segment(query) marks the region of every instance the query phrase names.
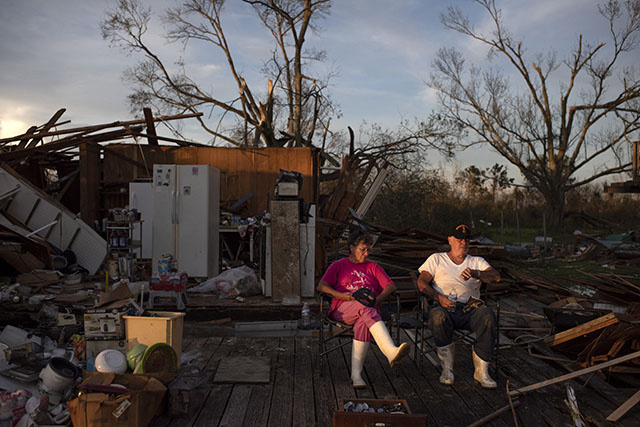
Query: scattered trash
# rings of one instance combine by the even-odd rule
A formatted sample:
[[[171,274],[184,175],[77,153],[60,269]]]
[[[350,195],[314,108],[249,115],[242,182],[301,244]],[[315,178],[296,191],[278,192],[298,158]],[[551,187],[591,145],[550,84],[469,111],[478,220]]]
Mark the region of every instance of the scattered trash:
[[[247,266],[243,266],[227,270],[214,278],[208,280],[194,287],[188,289],[189,292],[217,293],[219,298],[228,298],[245,297],[262,294],[262,290],[253,269]]]

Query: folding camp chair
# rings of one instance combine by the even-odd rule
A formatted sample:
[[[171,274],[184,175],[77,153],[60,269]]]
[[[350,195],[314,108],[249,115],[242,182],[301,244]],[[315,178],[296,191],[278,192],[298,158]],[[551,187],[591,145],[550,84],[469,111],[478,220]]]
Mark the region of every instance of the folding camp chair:
[[[328,316],[328,312],[331,304],[332,296],[324,293],[319,293],[320,296],[318,329],[319,359],[319,363],[320,375],[323,375],[323,359],[331,352],[351,343],[353,339],[353,326],[338,321]],[[400,297],[396,291],[383,304],[381,311],[382,320],[386,323],[391,335],[396,330],[396,341],[399,342],[400,335],[400,331],[407,321],[404,317],[400,315]],[[340,338],[351,338],[348,341],[340,342]],[[414,324],[416,331],[420,325]]]
[[[433,335],[428,328],[428,322],[429,310],[432,305],[427,296],[421,293],[417,287],[417,275],[412,271],[411,276],[416,285],[416,289],[419,295],[420,301],[420,308],[419,312],[421,316],[420,340],[419,351],[420,352],[419,363],[420,368],[422,369],[423,358],[428,354],[436,351],[435,343],[432,344],[429,342]],[[498,377],[500,338],[500,298],[496,296],[496,303],[493,307],[488,305],[488,286],[483,283],[484,294],[483,299],[487,305],[493,309],[496,317],[496,341],[493,358],[494,366],[494,378]],[[474,342],[473,331],[459,329],[455,331],[455,335],[454,340],[462,340],[472,345]]]

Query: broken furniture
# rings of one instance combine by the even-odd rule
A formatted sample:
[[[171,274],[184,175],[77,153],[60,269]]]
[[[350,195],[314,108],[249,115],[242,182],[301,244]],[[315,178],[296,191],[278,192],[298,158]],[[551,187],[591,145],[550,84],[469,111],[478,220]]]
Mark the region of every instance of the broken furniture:
[[[71,250],[75,254],[78,264],[87,270],[90,274],[94,274],[102,264],[107,254],[107,248],[106,241],[85,222],[72,213],[65,207],[15,172],[7,164],[1,164],[0,169],[0,196],[2,204],[0,211],[0,227],[20,235],[25,239],[36,237],[45,241],[62,251]]]
[[[147,304],[147,309],[153,309],[155,304],[155,298],[160,297],[174,297],[177,310],[184,310],[186,306],[187,298],[186,294],[188,282],[188,277],[186,273],[182,272],[176,272],[165,274],[155,273],[152,275],[149,294]]]

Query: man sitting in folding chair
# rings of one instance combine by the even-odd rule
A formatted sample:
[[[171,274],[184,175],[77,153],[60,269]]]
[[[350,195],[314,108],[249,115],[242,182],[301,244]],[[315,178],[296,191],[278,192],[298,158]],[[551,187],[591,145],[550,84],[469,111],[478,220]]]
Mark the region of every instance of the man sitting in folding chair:
[[[331,264],[321,279],[317,287],[318,291],[332,296],[332,303],[329,313],[331,318],[349,325],[353,325],[352,368],[351,377],[354,388],[365,388],[366,384],[361,375],[365,358],[372,336],[392,367],[396,364],[399,359],[408,353],[409,347],[407,343],[403,343],[399,346],[395,345],[379,312],[380,304],[397,289],[380,265],[366,260],[372,241],[371,236],[357,229],[349,238],[350,255]]]
[[[449,385],[454,384],[454,351],[453,334],[456,329],[466,329],[475,333],[476,339],[472,354],[475,371],[474,378],[483,388],[496,388],[496,383],[489,375],[488,368],[496,342],[496,324],[493,312],[480,298],[480,284],[500,281],[500,275],[484,258],[468,255],[469,247],[470,229],[463,223],[454,229],[447,238],[451,248],[450,252],[435,253],[430,256],[419,269],[420,275],[417,282],[419,290],[435,301],[434,305],[429,308],[428,323],[437,347],[437,353],[442,365],[441,383]]]

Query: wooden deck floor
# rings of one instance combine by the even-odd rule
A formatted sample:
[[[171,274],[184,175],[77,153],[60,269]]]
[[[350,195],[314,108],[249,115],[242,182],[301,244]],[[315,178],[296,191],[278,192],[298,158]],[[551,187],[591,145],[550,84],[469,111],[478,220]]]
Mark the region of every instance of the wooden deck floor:
[[[484,390],[474,383],[472,377],[472,365],[469,346],[463,343],[456,345],[456,383],[452,388],[438,383],[439,371],[428,359],[420,370],[411,358],[404,358],[399,366],[391,369],[377,347],[372,346],[365,364],[365,378],[369,385],[366,389],[357,391],[352,388],[349,378],[350,345],[331,353],[322,376],[318,372],[317,339],[310,337],[186,337],[183,344],[183,352],[199,355],[193,362],[201,366],[207,375],[202,390],[205,397],[204,403],[191,419],[155,417],[152,426],[331,426],[333,412],[342,398],[381,398],[406,399],[413,413],[427,413],[428,425],[449,426],[461,426],[469,424],[508,404],[505,384],[508,377],[512,389],[564,374],[541,360],[532,357],[521,350],[503,350],[501,358],[501,375],[498,379],[498,389],[493,391]],[[565,404],[566,394],[565,384],[558,384],[520,397],[520,404],[515,410],[520,426],[572,426],[571,416]],[[575,381],[567,382],[574,387],[580,409],[583,415],[600,425],[613,425],[605,420],[606,416],[626,400],[627,395],[596,378],[586,387]],[[242,356],[268,356],[271,361],[270,382],[266,384],[212,384],[212,379],[221,360],[233,355]],[[640,406],[627,413],[617,425],[640,425]],[[510,410],[489,424],[502,426],[515,424]]]

